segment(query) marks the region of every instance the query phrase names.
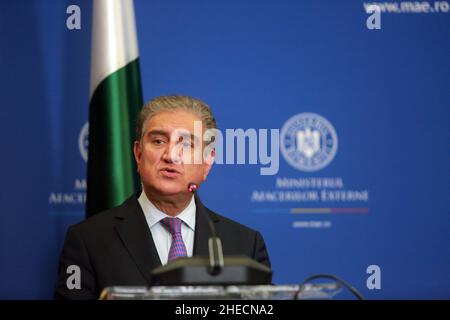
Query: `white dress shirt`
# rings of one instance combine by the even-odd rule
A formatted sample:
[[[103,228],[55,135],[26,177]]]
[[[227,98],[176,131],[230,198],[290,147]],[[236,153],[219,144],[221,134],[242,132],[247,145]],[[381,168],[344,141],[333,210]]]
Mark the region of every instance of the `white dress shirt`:
[[[160,259],[163,265],[167,264],[169,251],[172,241],[172,236],[168,230],[161,224],[161,220],[167,217],[171,217],[158,209],[147,197],[143,190],[138,200],[138,201],[143,211]],[[188,257],[191,257],[193,253],[194,235],[196,218],[196,205],[193,195],[192,198],[188,206],[179,214],[176,217],[182,220],[182,224],[181,229],[183,241],[186,247]]]

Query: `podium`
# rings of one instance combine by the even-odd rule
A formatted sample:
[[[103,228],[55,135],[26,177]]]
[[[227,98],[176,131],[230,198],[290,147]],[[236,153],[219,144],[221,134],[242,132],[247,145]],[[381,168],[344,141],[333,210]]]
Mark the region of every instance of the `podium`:
[[[100,300],[210,300],[291,300],[295,299],[304,300],[328,300],[332,298],[341,291],[341,286],[336,283],[323,283],[321,284],[305,284],[299,294],[299,285],[255,285],[233,286],[168,286],[138,287],[116,286],[106,288],[101,292]]]

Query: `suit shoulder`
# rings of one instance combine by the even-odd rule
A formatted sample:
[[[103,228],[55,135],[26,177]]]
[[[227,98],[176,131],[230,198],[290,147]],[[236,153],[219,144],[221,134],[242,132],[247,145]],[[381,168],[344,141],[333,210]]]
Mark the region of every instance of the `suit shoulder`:
[[[78,223],[71,226],[70,228],[79,232],[83,233],[88,233],[101,230],[102,229],[110,229],[117,223],[117,219],[124,215],[124,213],[127,210],[126,205],[127,202],[124,203],[118,206],[98,213]]]

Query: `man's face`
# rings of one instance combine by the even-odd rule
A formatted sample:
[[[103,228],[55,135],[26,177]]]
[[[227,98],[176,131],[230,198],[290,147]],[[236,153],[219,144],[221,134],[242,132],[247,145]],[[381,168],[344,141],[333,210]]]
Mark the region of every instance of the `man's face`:
[[[140,142],[135,142],[134,149],[134,153],[139,173],[144,187],[160,195],[174,195],[187,192],[188,184],[192,182],[198,185],[206,179],[212,164],[212,158],[203,159],[203,129],[200,118],[190,112],[182,110],[177,110],[173,111],[163,111],[158,113],[151,118],[143,129],[144,133]],[[194,131],[195,120],[197,125],[201,130]],[[194,162],[194,157],[201,160]]]

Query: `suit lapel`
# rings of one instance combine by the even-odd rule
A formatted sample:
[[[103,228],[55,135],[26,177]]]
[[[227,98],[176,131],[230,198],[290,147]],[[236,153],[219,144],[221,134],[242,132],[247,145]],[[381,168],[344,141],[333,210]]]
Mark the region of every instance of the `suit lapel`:
[[[115,216],[119,221],[115,227],[124,245],[127,249],[142,274],[151,286],[152,280],[151,271],[156,267],[162,265],[155,245],[143,212],[137,200],[137,195],[134,195],[125,203],[123,209]]]
[[[135,194],[123,204],[121,209],[116,216],[117,222],[115,228],[119,236],[141,273],[151,286],[153,283],[151,273],[154,268],[162,265],[154,242],[143,212],[137,200],[138,194]],[[208,241],[211,236],[206,215],[211,218],[216,227],[219,220],[217,216],[211,213],[203,204],[197,196],[195,196],[196,208],[196,221],[193,254],[195,256],[208,256]]]
[[[195,196],[196,208],[196,223],[195,230],[194,243],[193,256],[208,256],[208,241],[211,236],[208,223],[206,216],[208,216],[212,219],[213,223],[217,226],[218,219],[216,215],[210,214],[210,212],[203,204],[200,200],[198,196]]]

